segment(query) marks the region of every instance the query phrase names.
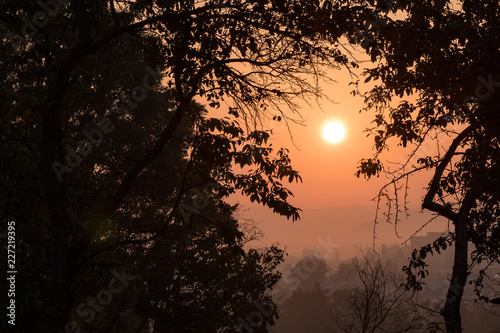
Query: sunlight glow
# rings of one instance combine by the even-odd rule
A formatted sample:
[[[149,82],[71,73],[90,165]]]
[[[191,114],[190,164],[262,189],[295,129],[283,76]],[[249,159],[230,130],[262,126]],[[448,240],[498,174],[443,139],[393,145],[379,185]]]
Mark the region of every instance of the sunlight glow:
[[[326,140],[330,142],[334,143],[338,142],[342,140],[345,134],[345,130],[342,124],[338,122],[334,121],[329,123],[324,126],[323,130],[323,134]]]

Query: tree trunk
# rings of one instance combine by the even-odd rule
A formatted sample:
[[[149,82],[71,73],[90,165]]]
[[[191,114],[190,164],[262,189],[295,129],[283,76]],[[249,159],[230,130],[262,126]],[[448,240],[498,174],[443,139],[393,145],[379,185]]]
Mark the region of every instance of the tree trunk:
[[[50,245],[51,279],[52,295],[49,324],[52,332],[65,332],[64,328],[70,319],[70,307],[71,303],[70,296],[69,255],[68,240],[68,218],[66,212],[64,194],[64,183],[59,182],[56,175],[53,170],[52,163],[57,160],[62,154],[61,128],[59,103],[54,103],[48,102],[43,111],[42,137],[41,158],[41,176],[42,180],[44,197],[49,211],[50,221],[51,240]],[[52,90],[48,95],[52,95],[56,91]]]
[[[464,287],[467,279],[468,259],[468,248],[467,225],[466,215],[462,214],[455,220],[455,232],[456,236],[455,245],[454,262],[452,276],[446,298],[446,302],[443,309],[441,310],[441,314],[444,318],[446,325],[446,329],[448,333],[461,333],[462,331],[460,311],[460,306],[463,294]]]
[[[52,294],[49,324],[52,332],[65,332],[65,327],[70,319],[71,297],[70,289],[71,277],[69,266],[70,261],[68,228],[69,220],[66,209],[65,190],[65,180],[60,181],[54,171],[52,164],[56,161],[65,163],[62,137],[61,106],[62,98],[65,92],[69,76],[76,61],[75,50],[67,59],[63,60],[53,81],[48,85],[47,96],[47,101],[43,109],[41,151],[41,178],[44,198],[48,208],[49,213],[51,238],[50,242],[51,284]]]

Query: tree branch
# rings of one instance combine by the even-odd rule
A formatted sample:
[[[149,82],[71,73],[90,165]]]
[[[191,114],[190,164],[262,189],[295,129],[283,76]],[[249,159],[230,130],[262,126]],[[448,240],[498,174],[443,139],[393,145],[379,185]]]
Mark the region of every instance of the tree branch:
[[[458,214],[453,211],[449,208],[443,205],[437,203],[433,201],[434,197],[438,191],[440,185],[440,181],[444,171],[450,162],[452,158],[455,154],[456,149],[465,138],[473,131],[474,127],[470,125],[465,129],[454,139],[447,152],[437,167],[430,185],[429,189],[423,201],[422,206],[423,209],[427,209],[435,212],[453,221],[455,221],[459,218]]]

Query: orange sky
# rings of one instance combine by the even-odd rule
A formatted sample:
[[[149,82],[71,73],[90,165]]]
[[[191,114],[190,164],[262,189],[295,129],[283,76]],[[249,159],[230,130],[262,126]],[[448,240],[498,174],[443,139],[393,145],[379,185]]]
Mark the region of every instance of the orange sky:
[[[300,113],[307,119],[305,127],[293,124],[291,130],[296,148],[292,143],[287,131],[283,129],[276,134],[274,140],[276,146],[283,146],[289,148],[293,166],[301,173],[303,180],[303,184],[290,186],[295,196],[295,202],[303,209],[321,208],[334,206],[361,205],[369,204],[370,200],[375,196],[378,182],[367,183],[364,179],[357,179],[354,175],[357,163],[361,158],[371,156],[371,140],[362,133],[371,121],[367,115],[358,112],[362,105],[359,98],[355,99],[349,94],[349,87],[344,82],[325,87],[325,92],[339,104],[334,104],[326,100],[323,101],[322,110],[318,107],[312,109],[306,103]],[[346,130],[346,134],[343,140],[337,143],[331,143],[325,140],[322,133],[323,126],[331,121],[337,121],[343,124]]]
[[[303,183],[287,185],[294,195],[290,202],[304,210],[304,218],[295,223],[276,216],[268,209],[250,208],[245,217],[257,219],[266,237],[264,243],[268,245],[277,241],[288,249],[289,254],[299,255],[305,247],[314,248],[317,244],[317,237],[331,237],[344,246],[344,259],[354,253],[356,245],[368,246],[372,244],[373,220],[375,212],[375,203],[372,199],[376,196],[379,190],[388,180],[383,176],[369,180],[355,177],[356,167],[360,159],[372,156],[373,139],[362,132],[369,126],[374,114],[359,112],[363,105],[363,98],[351,96],[352,86],[347,85],[351,80],[346,72],[332,72],[337,83],[322,85],[324,92],[334,103],[324,98],[321,102],[321,107],[313,102],[300,102],[300,113],[306,121],[304,126],[292,124],[291,130],[295,147],[285,126],[276,123],[272,140],[274,148],[285,147],[289,149],[293,167],[302,175]],[[410,181],[409,203],[411,208],[419,208],[425,187],[430,179],[430,173],[422,173],[412,177]],[[322,135],[323,126],[331,121],[338,121],[344,125],[346,132],[344,139],[337,143],[329,143]],[[393,226],[381,222],[378,243],[400,244],[404,239],[396,237]],[[402,237],[409,237],[426,219],[425,215],[414,216],[402,227]],[[389,160],[398,162],[405,158],[410,150],[392,146],[389,152],[382,156]],[[446,227],[446,223],[436,223],[427,228],[422,232],[442,230]],[[237,200],[246,207],[257,207],[247,199],[237,195],[233,200]],[[344,210],[328,210],[335,206]]]
[[[287,129],[283,122],[272,122],[266,129],[273,129],[272,141],[273,147],[277,150],[282,147],[288,148],[293,167],[300,173],[304,183],[285,184],[295,195],[288,201],[303,210],[302,219],[294,223],[272,213],[271,209],[263,208],[240,194],[232,196],[229,201],[233,203],[239,202],[247,211],[243,213],[243,217],[255,220],[264,233],[265,239],[254,244],[258,247],[278,242],[292,255],[300,255],[304,248],[314,249],[318,244],[318,237],[329,237],[340,244],[341,259],[346,259],[355,253],[357,245],[372,246],[373,225],[376,209],[374,199],[382,186],[390,181],[383,176],[367,180],[355,177],[358,162],[363,158],[372,157],[373,137],[367,137],[364,131],[370,124],[374,117],[373,113],[359,112],[363,107],[363,98],[353,97],[351,93],[353,87],[348,84],[353,80],[345,69],[329,72],[336,83],[321,83],[321,87],[326,97],[319,101],[311,100],[307,102],[297,100],[305,126],[291,124],[290,128],[293,138],[293,144]],[[431,178],[431,174],[427,172],[411,176],[409,184],[409,208],[413,208],[413,213],[400,227],[400,239],[396,236],[393,225],[381,222],[377,228],[377,243],[400,244],[415,232],[431,215],[419,213],[424,190]],[[344,125],[346,132],[344,139],[337,143],[327,142],[322,133],[324,125],[331,121],[338,121]],[[405,149],[392,145],[381,159],[400,163],[407,158],[410,148]],[[429,225],[418,235],[424,235],[429,231],[444,231],[447,226],[446,220],[442,219]],[[227,116],[227,108],[223,107],[217,110],[209,110],[210,116]],[[426,149],[429,154],[435,153],[436,147]],[[356,52],[358,58],[364,58],[364,54]],[[380,206],[385,209],[385,202]]]
[[[313,209],[331,207],[365,205],[373,204],[372,200],[376,195],[381,186],[388,181],[383,177],[367,181],[363,178],[358,179],[354,174],[360,159],[372,157],[373,137],[367,137],[363,131],[370,125],[374,115],[366,112],[359,113],[363,106],[363,100],[359,97],[353,97],[350,93],[353,87],[348,85],[351,79],[345,71],[337,71],[332,73],[338,82],[331,84],[322,84],[323,91],[333,102],[326,99],[321,100],[319,105],[314,101],[310,101],[310,105],[305,102],[300,102],[301,107],[300,112],[305,121],[306,127],[291,123],[291,130],[293,141],[285,125],[281,123],[274,123],[272,140],[274,148],[285,147],[289,149],[293,167],[300,172],[304,183],[288,185],[296,197],[291,200],[302,209]],[[327,142],[322,133],[324,125],[331,121],[337,121],[343,124],[346,130],[346,134],[343,140],[337,143]],[[410,195],[411,205],[420,205],[420,199],[424,193],[422,189],[427,183],[428,177],[417,177],[418,183],[412,189]],[[404,150],[397,147],[391,147],[390,151],[383,156],[392,161],[398,161],[406,156],[408,150]]]

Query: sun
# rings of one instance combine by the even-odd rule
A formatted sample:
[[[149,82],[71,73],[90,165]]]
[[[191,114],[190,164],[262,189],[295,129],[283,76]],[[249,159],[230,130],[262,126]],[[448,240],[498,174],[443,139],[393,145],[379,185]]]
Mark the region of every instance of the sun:
[[[338,142],[342,140],[345,134],[345,130],[342,124],[338,122],[334,121],[325,125],[323,129],[323,134],[326,140],[334,143]]]

